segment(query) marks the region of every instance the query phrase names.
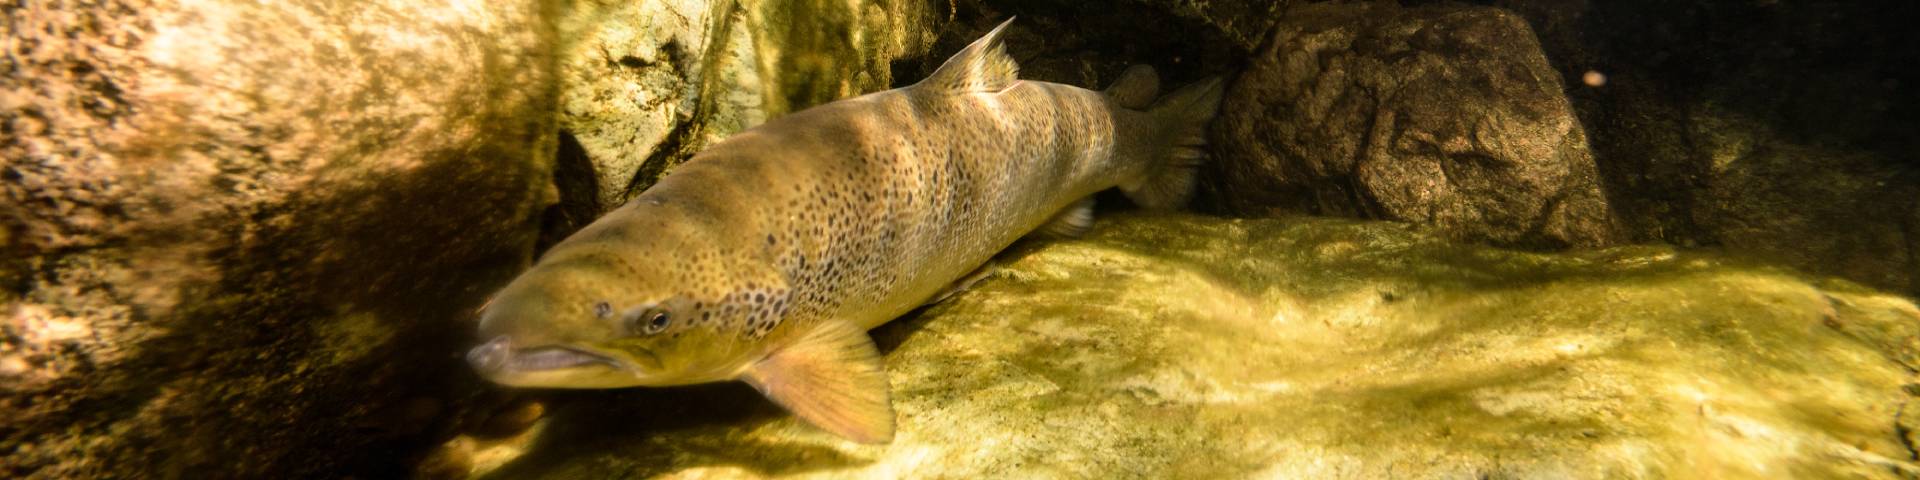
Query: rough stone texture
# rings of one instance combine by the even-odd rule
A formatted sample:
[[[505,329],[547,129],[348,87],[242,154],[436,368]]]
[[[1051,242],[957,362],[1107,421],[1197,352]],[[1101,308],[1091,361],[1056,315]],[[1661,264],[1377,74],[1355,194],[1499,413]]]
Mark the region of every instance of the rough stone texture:
[[[747,478],[764,477],[887,478],[928,476],[971,478],[1895,478],[1916,474],[1902,412],[1915,408],[1912,384],[1920,356],[1920,311],[1911,300],[1838,281],[1809,281],[1785,270],[1660,247],[1630,247],[1571,254],[1536,254],[1456,244],[1401,224],[1328,219],[1227,220],[1169,215],[1105,219],[1088,238],[1018,248],[996,274],[954,299],[875,331],[887,358],[901,430],[892,445],[861,447],[804,426],[741,385],[571,393],[538,434],[476,446],[493,478]]]
[[[933,2],[922,0],[843,1],[789,0],[742,2],[719,0],[582,0],[563,20],[560,27],[567,42],[561,66],[564,97],[561,125],[580,144],[593,169],[592,208],[571,213],[567,223],[579,226],[647,188],[664,172],[716,140],[779,115],[827,101],[885,89],[892,85],[891,61],[923,54],[932,45],[938,13]]]
[[[1208,165],[1210,196],[1216,206],[1241,215],[1295,212],[1388,219],[1431,225],[1453,238],[1501,245],[1550,248],[1609,245],[1624,238],[1604,198],[1584,131],[1562,92],[1559,77],[1549,65],[1524,20],[1503,10],[1480,7],[1403,8],[1390,4],[1308,4],[1287,11],[1269,43],[1229,90],[1216,131],[1217,158]]]
[[[1910,243],[1920,239],[1920,224],[1912,220],[1920,211],[1920,172],[1897,168],[1872,153],[1830,149],[1784,142],[1766,126],[1746,124],[1736,117],[1706,113],[1688,120],[1695,131],[1688,133],[1695,152],[1706,155],[1704,172],[1707,184],[1693,193],[1691,223],[1712,234],[1718,247],[1746,255],[1821,272],[1839,274],[1864,283],[1911,292],[1920,292],[1915,276],[1920,270],[1920,252]]]
[[[1909,34],[1911,19],[1920,16],[1920,2],[1732,2],[1641,0],[1500,0],[1491,3],[1522,13],[1535,27],[1550,58],[1568,84],[1573,105],[1589,129],[1609,198],[1636,240],[1721,248],[1817,272],[1842,276],[1920,295],[1920,192],[1920,138],[1920,111],[1897,106],[1920,104],[1920,38]],[[1599,87],[1581,84],[1589,71],[1608,79]]]
[[[552,36],[543,7],[534,2],[244,2],[216,1],[31,1],[6,7],[0,71],[0,240],[5,253],[0,262],[0,447],[0,478],[389,477],[401,475],[414,448],[444,436],[476,387],[456,356],[472,326],[463,319],[487,289],[527,261],[541,208],[552,201]]]

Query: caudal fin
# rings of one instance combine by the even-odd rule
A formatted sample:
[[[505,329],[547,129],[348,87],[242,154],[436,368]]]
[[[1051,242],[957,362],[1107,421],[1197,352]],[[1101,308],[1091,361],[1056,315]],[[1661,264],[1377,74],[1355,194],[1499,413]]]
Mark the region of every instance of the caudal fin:
[[[1206,158],[1206,126],[1215,117],[1224,89],[1224,81],[1217,76],[1187,86],[1162,97],[1147,110],[1160,132],[1154,139],[1162,144],[1149,161],[1153,162],[1142,177],[1121,185],[1121,190],[1137,204],[1150,209],[1175,209],[1184,206],[1193,194],[1198,165]]]

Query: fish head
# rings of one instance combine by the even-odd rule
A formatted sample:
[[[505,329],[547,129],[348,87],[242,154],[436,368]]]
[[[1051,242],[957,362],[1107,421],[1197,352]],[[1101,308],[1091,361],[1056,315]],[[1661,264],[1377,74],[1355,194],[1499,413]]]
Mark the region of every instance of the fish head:
[[[713,297],[683,277],[628,268],[614,259],[587,257],[544,262],[520,276],[496,294],[481,311],[480,328],[482,343],[468,352],[468,359],[477,372],[494,382],[510,386],[554,388],[610,388],[679,385],[729,380],[739,373],[741,350],[734,337],[697,320],[712,320],[718,308],[702,299]]]

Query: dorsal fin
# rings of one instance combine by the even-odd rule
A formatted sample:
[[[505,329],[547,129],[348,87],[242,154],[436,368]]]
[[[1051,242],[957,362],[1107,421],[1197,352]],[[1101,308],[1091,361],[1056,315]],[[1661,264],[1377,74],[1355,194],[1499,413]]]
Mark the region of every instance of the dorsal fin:
[[[945,94],[975,92],[997,92],[1003,90],[1018,80],[1018,64],[1005,51],[1002,40],[1007,29],[1014,19],[1010,18],[951,57],[930,76],[914,86],[917,90]]]

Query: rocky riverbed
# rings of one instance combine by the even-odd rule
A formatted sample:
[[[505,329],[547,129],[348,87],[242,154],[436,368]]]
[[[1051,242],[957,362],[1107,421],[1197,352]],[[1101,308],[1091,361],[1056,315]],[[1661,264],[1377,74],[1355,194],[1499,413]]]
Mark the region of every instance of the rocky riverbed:
[[[1657,247],[1627,247],[1574,254],[1541,254],[1462,245],[1397,224],[1304,218],[1240,220],[1187,216],[1129,215],[1104,221],[1085,239],[1032,243],[1016,249],[992,275],[962,295],[874,331],[885,353],[901,428],[892,445],[862,446],[807,427],[741,385],[558,396],[559,412],[522,438],[477,444],[483,478],[859,478],[1020,476],[1038,478],[1673,478],[1901,478],[1915,474],[1904,412],[1915,400],[1914,368],[1920,365],[1920,311],[1910,299],[1748,262]]]

